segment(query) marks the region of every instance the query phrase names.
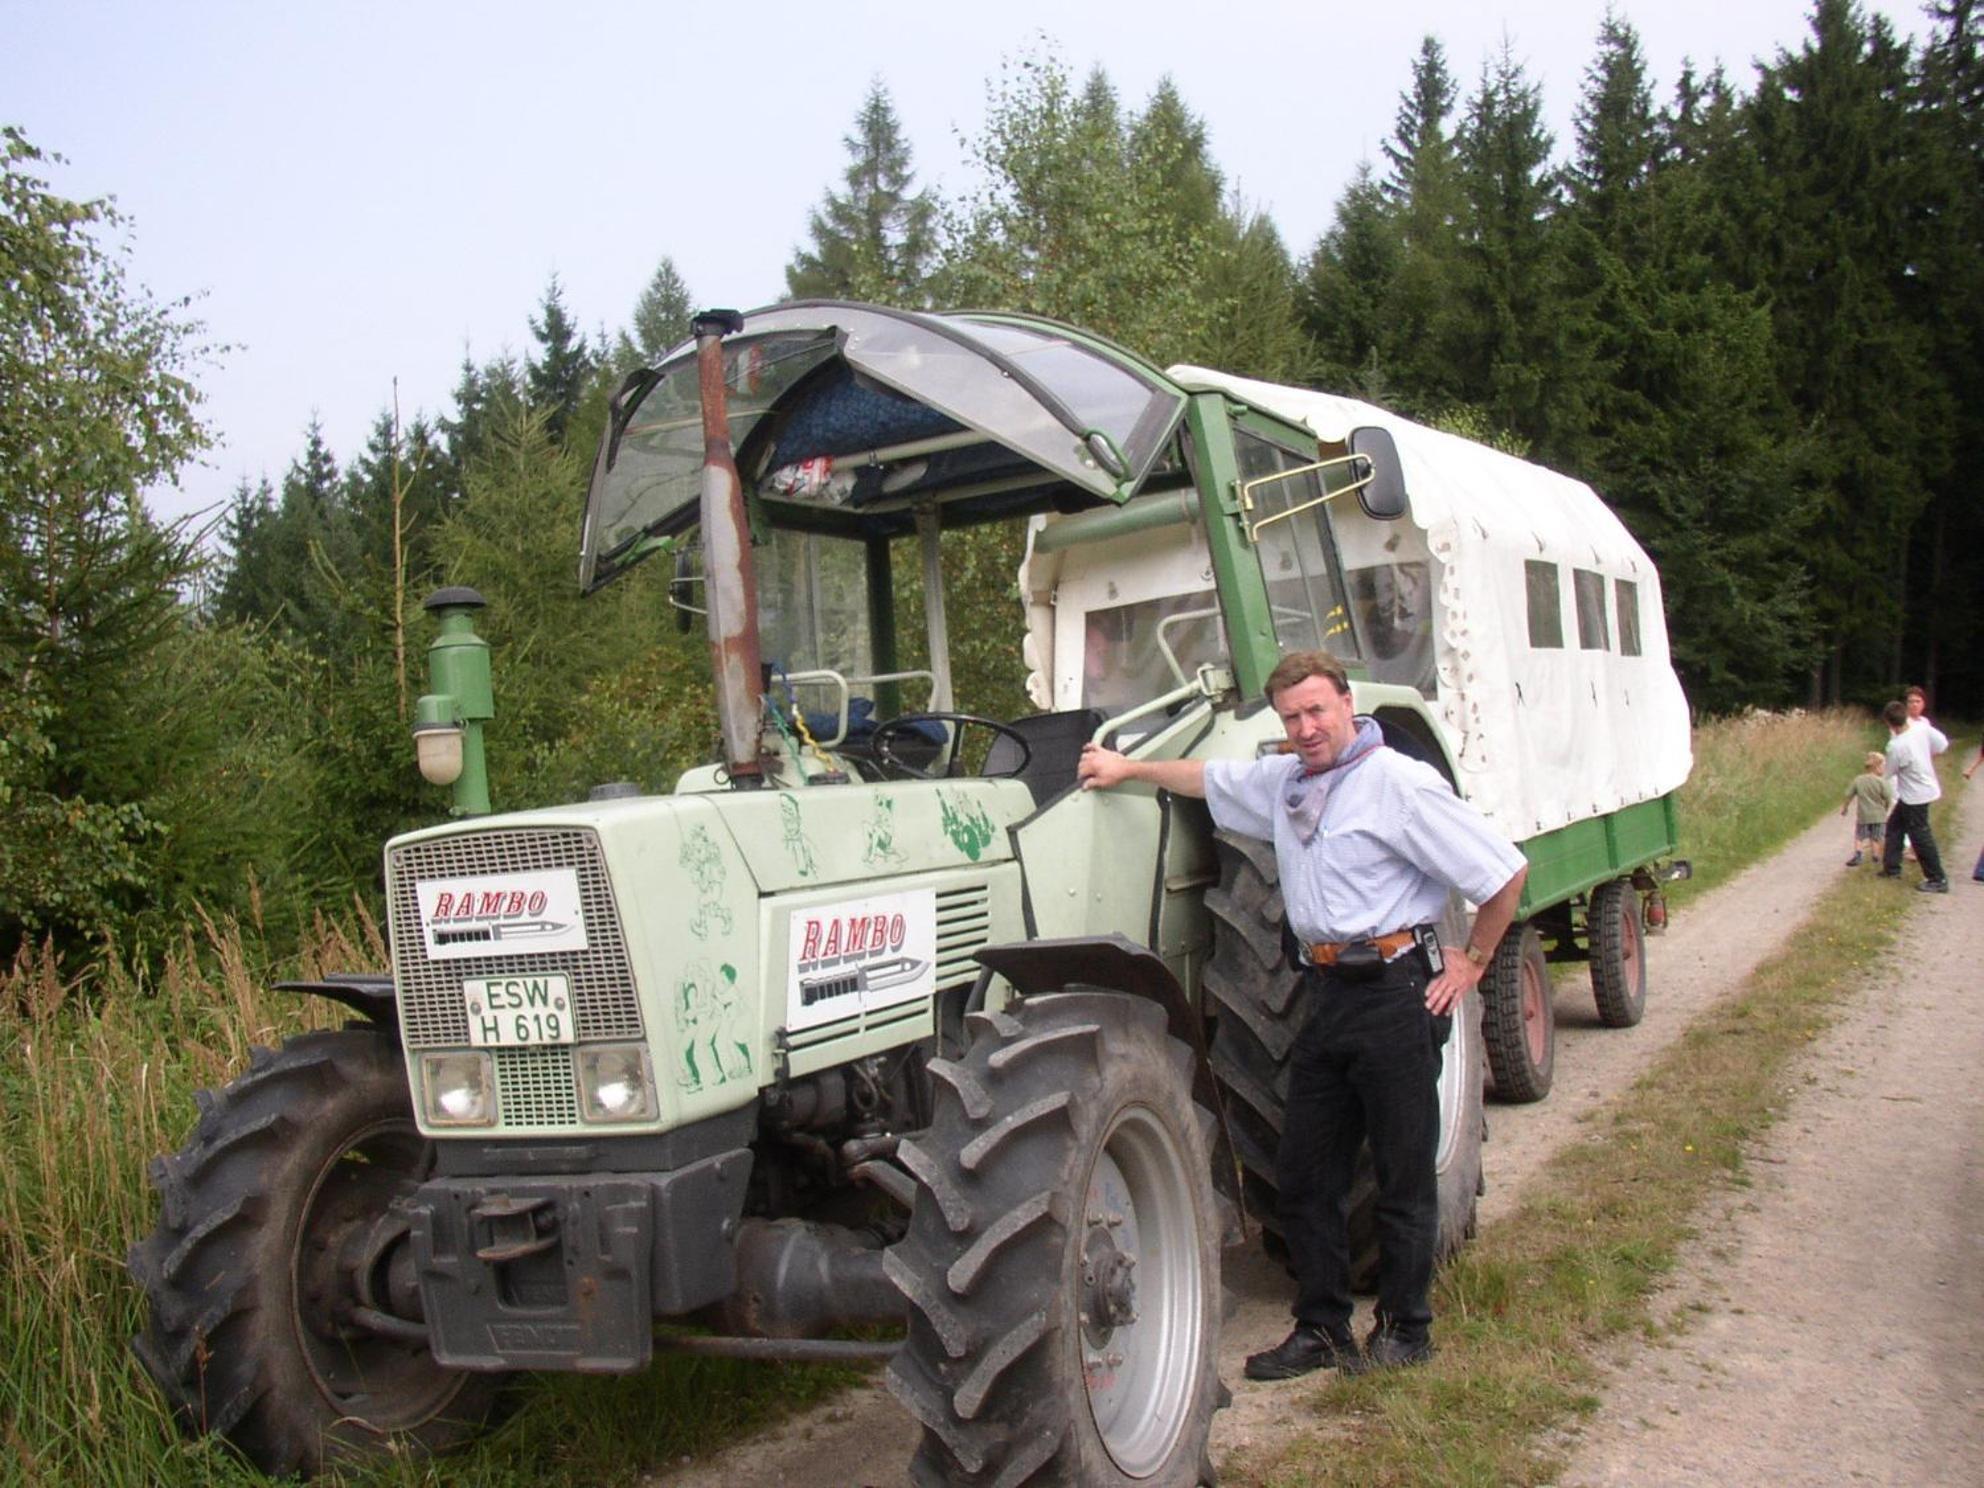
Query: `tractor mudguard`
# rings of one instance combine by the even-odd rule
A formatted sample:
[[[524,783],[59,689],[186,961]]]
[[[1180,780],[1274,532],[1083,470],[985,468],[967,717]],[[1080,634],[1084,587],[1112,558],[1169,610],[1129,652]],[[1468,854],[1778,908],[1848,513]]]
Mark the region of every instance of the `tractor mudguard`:
[[[1193,1099],[1217,1116],[1220,1130],[1212,1164],[1215,1189],[1225,1198],[1238,1201],[1238,1170],[1221,1093],[1212,1071],[1204,1021],[1194,1013],[1188,994],[1162,959],[1153,951],[1117,932],[1104,935],[1029,940],[985,947],[975,957],[987,972],[1004,977],[1021,997],[1061,989],[1074,982],[1154,1001],[1166,1011],[1169,1034],[1189,1046],[1194,1056]],[[989,977],[983,972],[970,998],[972,1006],[982,1005]]]
[[[274,983],[276,990],[323,997],[353,1009],[397,1042],[399,1033],[394,980],[390,974],[353,972],[328,972],[321,980],[291,980]]]

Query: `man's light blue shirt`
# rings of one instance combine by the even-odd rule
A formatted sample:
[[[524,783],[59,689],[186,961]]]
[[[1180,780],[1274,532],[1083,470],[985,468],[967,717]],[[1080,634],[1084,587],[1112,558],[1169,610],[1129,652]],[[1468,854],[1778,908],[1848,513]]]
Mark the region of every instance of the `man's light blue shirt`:
[[[1302,843],[1285,799],[1302,762],[1293,754],[1248,761],[1208,760],[1205,772],[1206,797],[1215,821],[1223,828],[1272,842],[1276,854],[1287,920],[1297,938],[1307,943],[1364,939],[1441,919],[1450,887],[1479,905],[1504,886],[1525,862],[1520,852],[1495,832],[1475,808],[1457,797],[1436,769],[1384,747],[1349,767],[1329,785],[1320,825],[1312,841]]]

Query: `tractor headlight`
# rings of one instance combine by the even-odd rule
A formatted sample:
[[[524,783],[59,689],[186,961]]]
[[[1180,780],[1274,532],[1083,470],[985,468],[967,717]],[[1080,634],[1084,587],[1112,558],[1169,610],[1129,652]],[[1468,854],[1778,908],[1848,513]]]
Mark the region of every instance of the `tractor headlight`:
[[[498,1112],[492,1058],[483,1050],[422,1054],[420,1059],[422,1096],[426,1119],[430,1125],[461,1127],[494,1125]]]
[[[583,1119],[589,1122],[627,1122],[653,1119],[657,1110],[646,1049],[638,1044],[583,1046],[578,1050],[578,1081]]]

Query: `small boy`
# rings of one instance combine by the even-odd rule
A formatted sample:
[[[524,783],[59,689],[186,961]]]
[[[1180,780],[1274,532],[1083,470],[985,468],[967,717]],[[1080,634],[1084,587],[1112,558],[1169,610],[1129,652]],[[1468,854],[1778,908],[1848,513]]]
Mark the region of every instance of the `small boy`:
[[[1844,816],[1850,806],[1856,811],[1852,856],[1846,861],[1846,866],[1855,868],[1879,853],[1884,834],[1886,819],[1894,801],[1894,788],[1885,775],[1885,755],[1875,750],[1866,755],[1863,762],[1863,772],[1855,777],[1839,812]]]

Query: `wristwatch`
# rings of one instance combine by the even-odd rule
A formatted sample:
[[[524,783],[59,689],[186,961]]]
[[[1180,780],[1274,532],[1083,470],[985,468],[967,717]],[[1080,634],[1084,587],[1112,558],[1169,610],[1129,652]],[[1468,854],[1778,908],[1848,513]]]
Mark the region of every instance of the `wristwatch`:
[[[1485,967],[1489,957],[1489,953],[1480,949],[1470,940],[1463,946],[1463,954],[1466,959],[1478,967]]]

